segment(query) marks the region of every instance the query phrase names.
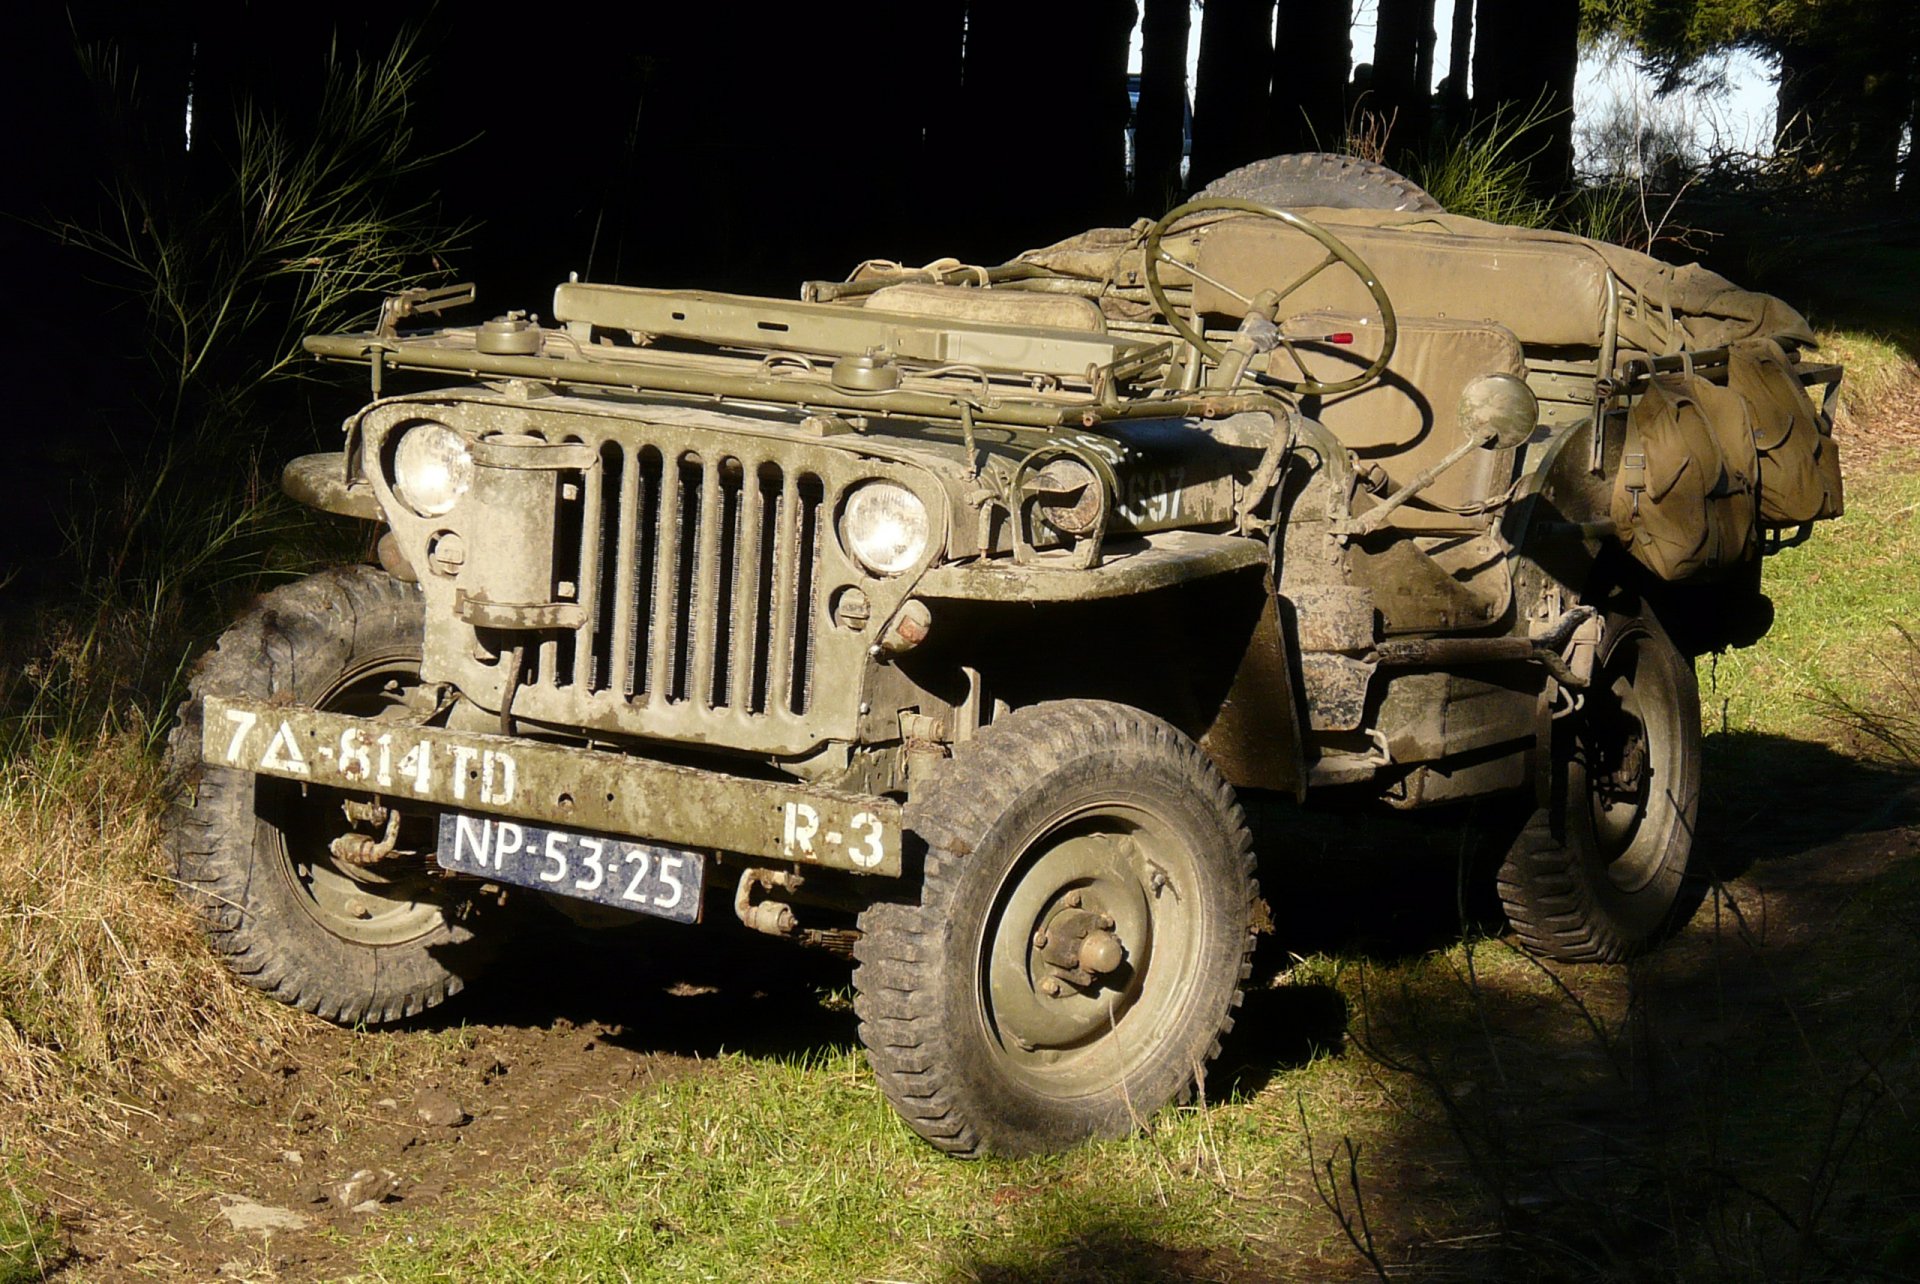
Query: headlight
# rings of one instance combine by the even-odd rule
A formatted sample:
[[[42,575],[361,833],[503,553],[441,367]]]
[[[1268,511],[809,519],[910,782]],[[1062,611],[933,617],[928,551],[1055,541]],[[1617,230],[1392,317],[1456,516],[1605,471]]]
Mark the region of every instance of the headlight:
[[[880,575],[896,575],[917,565],[928,547],[931,526],[925,504],[913,492],[893,482],[875,481],[860,485],[850,491],[839,522],[842,545],[868,570]]]
[[[394,489],[401,500],[421,517],[434,517],[447,513],[472,484],[474,464],[465,441],[456,433],[440,424],[425,424],[411,429],[402,436],[394,455]]]

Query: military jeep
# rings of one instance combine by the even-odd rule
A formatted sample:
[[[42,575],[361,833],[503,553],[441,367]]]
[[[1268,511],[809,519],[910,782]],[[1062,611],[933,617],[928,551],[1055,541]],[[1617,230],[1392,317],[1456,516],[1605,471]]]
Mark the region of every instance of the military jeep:
[[[515,312],[473,325],[418,326],[472,290],[412,291],[389,300],[372,332],[307,338],[315,358],[369,365],[374,400],[346,421],[344,450],[293,461],[284,488],[312,507],[379,524],[376,559],[272,591],[200,663],[175,743],[187,775],[172,822],[181,879],[235,973],[284,1000],[342,1023],[391,1023],[435,1006],[499,959],[527,903],[616,919],[736,919],[748,929],[852,955],[859,1027],[881,1088],[915,1130],[944,1152],[1020,1154],[1122,1133],[1195,1090],[1233,1021],[1263,913],[1240,791],[1419,808],[1502,794],[1529,818],[1497,878],[1512,929],[1528,948],[1564,961],[1625,960],[1683,925],[1703,896],[1689,865],[1702,765],[1694,654],[1752,642],[1769,624],[1760,561],[1842,507],[1828,408],[1839,378],[1793,310],[1707,273],[1586,239],[1447,216],[1410,185],[1346,161],[1310,203],[1259,188],[1204,196],[1132,228],[1098,229],[995,265],[866,263],[791,300],[567,281],[545,321]]]

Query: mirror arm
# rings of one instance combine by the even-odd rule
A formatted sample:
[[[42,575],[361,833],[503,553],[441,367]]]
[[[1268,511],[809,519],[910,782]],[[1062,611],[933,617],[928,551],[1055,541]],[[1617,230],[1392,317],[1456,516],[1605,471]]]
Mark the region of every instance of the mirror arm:
[[[1372,509],[1344,524],[1336,533],[1346,540],[1367,535],[1378,530],[1392,513],[1428,487],[1442,474],[1473,452],[1482,448],[1487,444],[1479,438],[1466,438],[1442,459],[1424,470]]]

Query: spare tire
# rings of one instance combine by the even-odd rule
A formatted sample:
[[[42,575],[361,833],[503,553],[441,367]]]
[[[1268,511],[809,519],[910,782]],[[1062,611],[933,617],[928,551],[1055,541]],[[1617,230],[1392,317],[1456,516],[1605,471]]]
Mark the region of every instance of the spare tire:
[[[1278,208],[1305,207],[1433,212],[1443,212],[1443,207],[1419,185],[1384,165],[1347,155],[1319,152],[1283,154],[1256,161],[1220,176],[1200,191],[1199,197],[1228,197],[1249,200]]]

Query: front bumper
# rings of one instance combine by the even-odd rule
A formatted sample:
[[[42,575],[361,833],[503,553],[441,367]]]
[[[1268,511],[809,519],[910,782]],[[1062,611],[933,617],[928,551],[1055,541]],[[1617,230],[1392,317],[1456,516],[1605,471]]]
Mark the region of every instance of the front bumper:
[[[892,800],[798,783],[754,780],[613,753],[509,737],[357,718],[300,707],[209,696],[204,704],[202,758],[208,764],[474,813],[495,814],[681,847],[886,876],[902,873],[902,808]]]

